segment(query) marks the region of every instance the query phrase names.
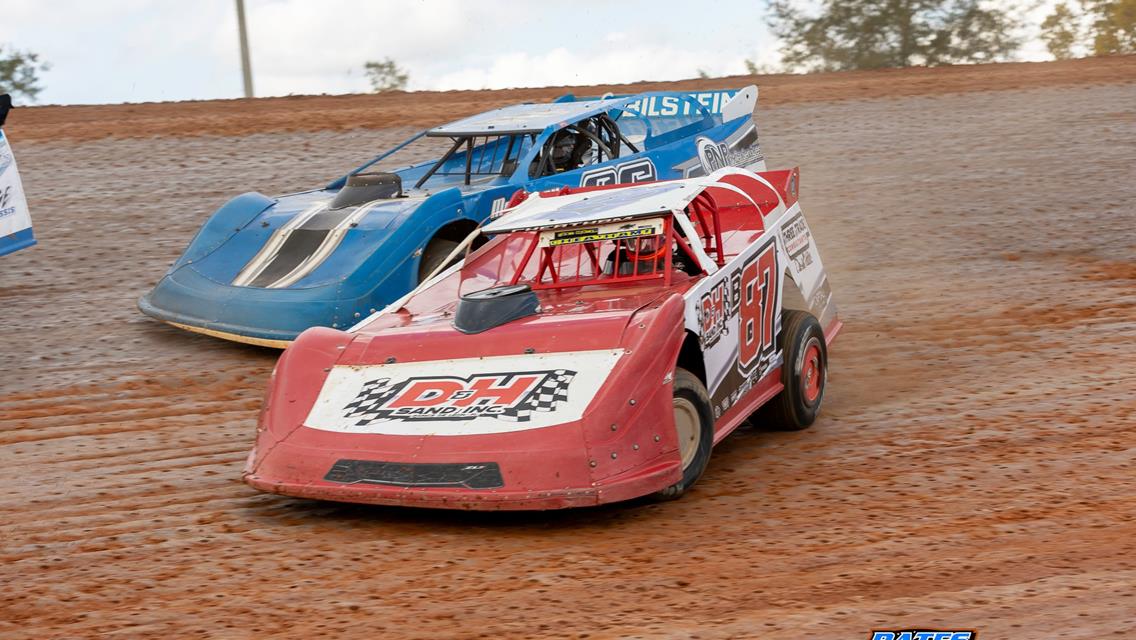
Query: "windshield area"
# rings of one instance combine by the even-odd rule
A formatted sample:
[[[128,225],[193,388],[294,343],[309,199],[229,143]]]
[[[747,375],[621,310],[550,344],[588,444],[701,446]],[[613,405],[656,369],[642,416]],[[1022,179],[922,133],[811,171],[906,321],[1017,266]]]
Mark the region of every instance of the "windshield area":
[[[360,167],[353,172],[384,172],[397,174],[401,179],[404,189],[478,184],[513,175],[520,157],[532,146],[535,134],[448,136],[431,136],[419,134]]]
[[[520,158],[533,144],[536,134],[509,134],[494,136],[490,135],[446,137],[452,143],[446,153],[428,170],[419,178],[415,186],[419,187],[434,178],[441,178],[440,182],[449,183],[460,181],[467,185],[490,178],[511,176],[516,169]]]

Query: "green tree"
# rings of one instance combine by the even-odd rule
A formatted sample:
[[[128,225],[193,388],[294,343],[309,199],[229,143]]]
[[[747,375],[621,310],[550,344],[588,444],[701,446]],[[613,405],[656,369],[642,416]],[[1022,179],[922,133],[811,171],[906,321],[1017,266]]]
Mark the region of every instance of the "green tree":
[[[409,78],[408,73],[397,65],[393,59],[388,57],[381,61],[367,61],[364,66],[364,72],[371,84],[373,92],[385,92],[405,89]]]
[[[828,71],[996,61],[1010,58],[1020,48],[1019,21],[1012,17],[1009,10],[990,7],[980,0],[821,0],[819,14],[814,14],[802,7],[814,4],[804,0],[770,0],[771,29],[781,39],[783,63],[789,69],[811,71]]]
[[[40,60],[38,54],[13,48],[9,45],[0,44],[0,93],[8,93],[22,96],[30,101],[34,101],[42,89],[39,83],[39,72],[48,70],[51,66]]]
[[[758,63],[748,58],[743,60],[747,75],[768,75],[782,73],[781,69],[776,64],[764,63]]]
[[[1075,57],[1074,49],[1081,38],[1080,17],[1066,3],[1059,3],[1054,10],[1041,24],[1041,37],[1051,54],[1057,59],[1069,59]]]
[[[1136,0],[1085,0],[1084,4],[1092,19],[1090,29],[1092,40],[1091,47],[1094,55],[1102,55],[1136,53]]]

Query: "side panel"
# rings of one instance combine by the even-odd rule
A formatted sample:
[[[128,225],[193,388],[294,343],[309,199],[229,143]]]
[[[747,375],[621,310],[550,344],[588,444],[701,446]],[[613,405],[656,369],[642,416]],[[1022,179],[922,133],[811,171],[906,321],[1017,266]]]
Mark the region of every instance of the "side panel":
[[[788,273],[802,293],[808,311],[817,318],[827,333],[837,318],[837,308],[833,298],[829,282],[814,239],[806,220],[798,205],[794,204],[772,228],[776,229],[787,259],[784,263]]]
[[[811,313],[817,317],[830,340],[838,325],[835,307],[824,268],[799,205],[795,203],[766,218],[767,229],[758,240],[716,272],[686,293],[685,326],[699,337],[706,368],[707,384],[714,407],[715,417],[719,418],[737,404],[767,376],[779,369],[783,360],[777,344],[781,321],[784,274],[788,274],[801,291]]]
[[[14,156],[4,133],[0,129],[0,255],[4,255],[35,244],[30,217]]]
[[[700,135],[695,138],[696,156],[674,167],[683,179],[708,175],[719,169],[730,166],[743,168],[755,172],[760,172],[766,169],[765,158],[759,142],[757,124],[750,117],[744,119],[743,124],[737,127],[721,138],[711,135]]]
[[[685,326],[698,336],[704,359],[708,387],[716,419],[722,416],[761,380],[780,366],[782,358],[776,347],[776,340],[780,327],[782,280],[784,257],[777,234],[769,229],[758,240],[716,272],[686,293]]]

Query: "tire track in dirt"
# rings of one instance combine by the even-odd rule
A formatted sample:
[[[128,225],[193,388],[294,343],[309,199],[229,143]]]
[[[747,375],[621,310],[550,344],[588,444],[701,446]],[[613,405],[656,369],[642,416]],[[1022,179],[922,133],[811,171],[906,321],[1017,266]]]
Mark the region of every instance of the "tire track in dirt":
[[[760,109],[758,116],[771,165],[802,164],[802,197],[848,326],[833,348],[825,411],[813,430],[788,434],[742,429],[719,446],[699,486],[682,501],[541,514],[440,513],[325,504],[256,493],[238,481],[274,353],[186,334],[138,316],[133,301],[162,274],[213,206],[247,187],[270,193],[322,182],[405,131],[285,133],[91,142],[15,142],[42,245],[4,258],[0,279],[0,465],[10,473],[0,492],[0,624],[0,637],[530,637],[863,638],[871,628],[914,626],[977,628],[981,637],[1090,638],[1136,631],[1136,480],[1136,393],[1135,184],[1130,180],[1136,146],[1136,84],[1118,81],[1113,61],[1088,61],[1086,78],[1113,74],[1108,83],[1025,88],[992,72],[979,93],[912,93],[898,81],[895,96]],[[225,105],[197,104],[200,118],[224,117]]]

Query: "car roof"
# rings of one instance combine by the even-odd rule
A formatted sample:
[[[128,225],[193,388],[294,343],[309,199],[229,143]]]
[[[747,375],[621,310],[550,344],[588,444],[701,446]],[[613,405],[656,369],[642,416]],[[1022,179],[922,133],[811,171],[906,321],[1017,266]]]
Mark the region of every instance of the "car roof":
[[[539,133],[549,126],[571,122],[616,108],[634,100],[640,96],[624,96],[624,97],[582,101],[519,104],[496,109],[433,128],[426,133],[430,136],[484,135],[495,135],[517,133]]]
[[[489,234],[517,231],[568,227],[602,222],[668,215],[675,210],[681,210],[707,186],[703,180],[682,180],[646,183],[607,190],[589,191],[575,194],[542,196],[537,194],[518,205],[502,217],[485,226],[482,231]]]

